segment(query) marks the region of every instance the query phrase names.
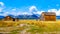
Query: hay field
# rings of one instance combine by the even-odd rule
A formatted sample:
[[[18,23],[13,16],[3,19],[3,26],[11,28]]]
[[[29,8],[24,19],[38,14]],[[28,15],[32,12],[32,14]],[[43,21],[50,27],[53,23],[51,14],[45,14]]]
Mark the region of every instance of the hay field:
[[[46,21],[34,20],[21,20],[17,21],[13,22],[15,21],[0,21],[0,32],[13,32],[11,33],[9,34],[60,34],[59,31],[60,33],[60,20],[52,21]],[[2,30],[1,31],[1,29],[2,29]]]

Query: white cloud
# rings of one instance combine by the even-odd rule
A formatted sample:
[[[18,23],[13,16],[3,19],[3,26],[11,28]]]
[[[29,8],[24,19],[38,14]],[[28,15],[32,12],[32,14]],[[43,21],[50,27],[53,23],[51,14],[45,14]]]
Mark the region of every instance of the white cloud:
[[[4,13],[8,15],[10,15],[8,14],[16,16],[17,14],[15,7],[13,10],[12,8],[8,11],[7,9]]]
[[[3,8],[0,8],[0,12],[2,12]]]
[[[30,11],[36,10],[36,14],[35,12],[36,15],[37,13],[40,14],[35,6],[31,6],[29,9],[29,12],[23,12],[18,9],[17,11],[17,8],[13,8],[12,10],[12,8],[8,10],[6,10],[5,9],[4,14],[1,15],[5,16],[9,14],[16,16],[19,15],[27,15],[25,14],[30,15],[32,15],[32,11],[31,13]]]
[[[29,14],[27,12],[23,12],[24,16],[25,15]]]
[[[10,12],[12,13],[8,13],[15,16],[18,14],[15,12]]]
[[[0,5],[3,6],[4,6],[4,3],[2,2],[0,2]]]
[[[55,12],[56,14],[56,16],[60,16],[60,8],[59,10],[55,9],[49,9],[48,12]]]
[[[57,16],[60,16],[60,8],[56,13]]]
[[[38,15],[36,14],[41,15],[42,12],[45,12],[44,10],[40,11],[35,7],[37,6],[32,6],[29,8],[29,12],[25,11],[26,12],[20,11],[20,9],[17,10],[17,8],[12,8],[8,10],[5,10],[3,14],[0,14],[1,15],[5,16],[9,14],[16,16],[19,15],[32,15],[33,14]],[[57,16],[60,16],[60,8],[59,10],[55,9],[49,9],[47,12],[55,12]],[[2,12],[3,8],[0,8],[0,12]],[[34,11],[33,12],[33,10],[34,10]]]
[[[41,10],[43,11],[39,11],[36,7],[37,6],[31,6],[29,9],[30,12],[31,10],[31,13],[37,14],[41,14],[41,13],[46,11]],[[56,16],[60,16],[60,8],[59,10],[55,9],[50,9],[46,12],[55,12],[56,14]],[[58,6],[59,6],[59,4],[55,5]],[[33,10],[34,10],[34,11],[33,12]]]
[[[18,9],[15,8],[13,9],[12,10],[12,11],[16,11]]]
[[[34,10],[36,10],[37,12],[37,10],[36,6],[31,6],[29,9],[30,13],[31,12]]]
[[[2,14],[0,14],[0,16],[7,16],[9,14],[4,13]]]
[[[48,12],[55,12],[56,14],[57,10],[58,9],[49,9]]]
[[[37,11],[37,15],[38,13],[39,15],[43,12],[46,12],[44,11]]]
[[[29,9],[30,12],[34,14],[39,14],[39,16],[42,12],[46,12],[44,11],[40,11],[35,7],[37,6],[31,6]]]
[[[2,2],[0,2],[0,11],[1,13],[4,8],[4,3]]]
[[[46,11],[41,10],[43,11],[39,11],[36,7],[37,6],[31,6],[29,9],[30,12],[31,10],[31,13],[35,14],[39,14],[39,15],[43,12],[44,12]],[[60,8],[59,10],[55,9],[49,9],[47,12],[55,12],[56,14],[56,16],[60,16]],[[58,7],[58,4],[57,5]],[[34,10],[34,11],[33,12],[33,10]]]
[[[21,15],[21,12],[17,12],[17,15]]]
[[[4,10],[2,14],[0,14],[0,15],[5,16],[9,15],[10,14],[16,16],[18,14],[15,12],[16,10],[11,8],[8,12],[8,10]]]

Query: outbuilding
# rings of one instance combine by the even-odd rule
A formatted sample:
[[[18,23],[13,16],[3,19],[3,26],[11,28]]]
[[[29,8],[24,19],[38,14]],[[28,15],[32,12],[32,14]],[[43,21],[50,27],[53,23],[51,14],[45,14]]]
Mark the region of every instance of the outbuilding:
[[[56,13],[54,12],[42,12],[41,17],[40,15],[40,20],[43,21],[56,21]]]

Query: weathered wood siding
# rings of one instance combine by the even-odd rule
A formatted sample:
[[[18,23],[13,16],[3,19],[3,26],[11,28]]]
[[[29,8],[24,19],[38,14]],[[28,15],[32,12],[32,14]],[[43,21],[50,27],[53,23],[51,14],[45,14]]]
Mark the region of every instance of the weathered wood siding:
[[[44,11],[41,15],[40,20],[45,21],[56,21],[56,14],[51,12],[45,12],[44,14]]]
[[[10,21],[11,20],[12,21],[13,20],[12,17],[8,16],[7,16],[2,20],[6,21]]]
[[[45,16],[45,21],[56,21],[56,16],[54,16],[50,15],[52,16]]]

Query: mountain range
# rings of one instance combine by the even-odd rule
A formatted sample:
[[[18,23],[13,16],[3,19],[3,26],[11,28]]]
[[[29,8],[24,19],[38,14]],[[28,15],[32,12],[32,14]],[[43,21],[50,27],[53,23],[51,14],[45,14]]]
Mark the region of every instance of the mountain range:
[[[20,15],[16,16],[12,15],[7,15],[10,16],[13,18],[25,19],[39,19],[39,17],[33,14],[34,15]],[[0,19],[2,19],[6,16],[0,16]],[[60,19],[60,16],[56,16],[56,19]]]
[[[10,16],[13,18],[25,19],[38,19],[38,16],[34,15],[20,15],[16,16],[12,15],[7,15]],[[6,16],[0,16],[0,19],[2,19]]]

